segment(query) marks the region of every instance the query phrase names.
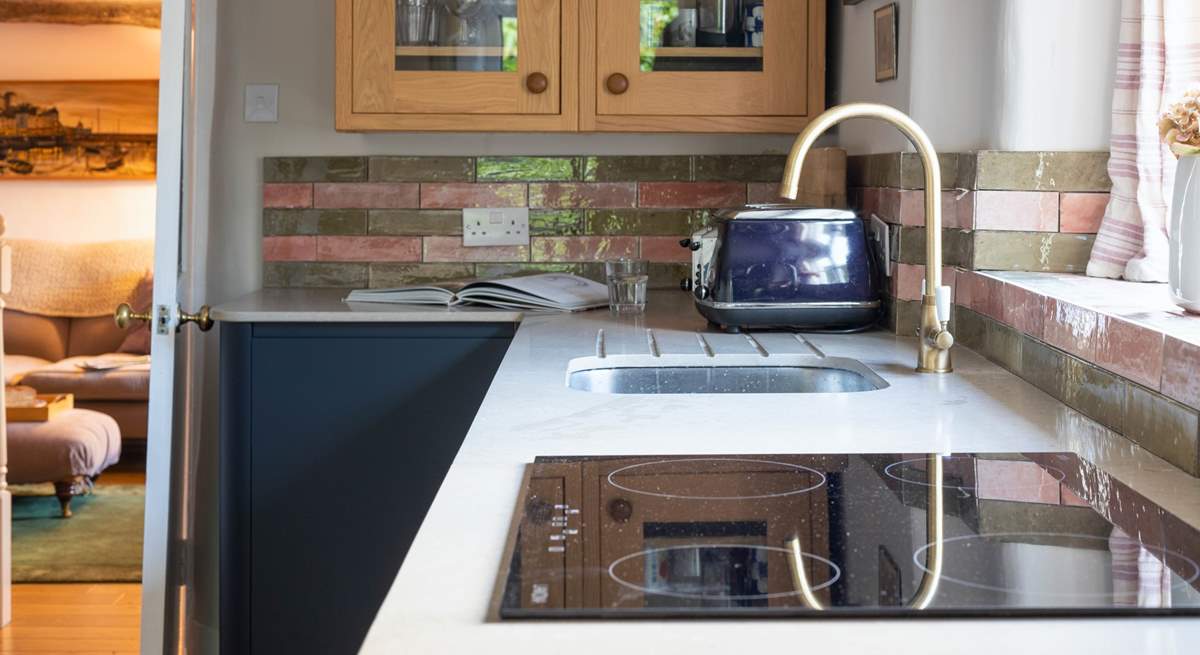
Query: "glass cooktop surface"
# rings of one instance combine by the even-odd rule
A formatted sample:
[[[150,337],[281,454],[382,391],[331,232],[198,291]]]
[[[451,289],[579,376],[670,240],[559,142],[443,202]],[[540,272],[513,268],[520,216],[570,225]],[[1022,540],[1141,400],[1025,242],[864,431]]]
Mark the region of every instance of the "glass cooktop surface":
[[[594,457],[539,458],[528,467],[492,609],[493,618],[690,617],[929,615],[1200,614],[1200,532],[1127,486],[1071,453],[905,455],[901,454]]]

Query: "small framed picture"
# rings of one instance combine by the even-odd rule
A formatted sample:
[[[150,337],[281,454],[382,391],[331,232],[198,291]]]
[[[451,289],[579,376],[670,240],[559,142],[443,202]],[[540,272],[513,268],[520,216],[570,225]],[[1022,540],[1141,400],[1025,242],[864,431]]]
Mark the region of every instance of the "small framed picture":
[[[875,26],[875,73],[876,83],[891,80],[897,79],[898,45],[898,30],[897,3],[892,3],[879,8],[874,12]]]

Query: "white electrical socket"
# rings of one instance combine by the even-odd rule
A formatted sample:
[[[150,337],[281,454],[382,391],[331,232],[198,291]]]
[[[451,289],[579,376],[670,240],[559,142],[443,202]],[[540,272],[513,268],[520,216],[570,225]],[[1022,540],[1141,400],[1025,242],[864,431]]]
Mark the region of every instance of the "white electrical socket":
[[[244,111],[244,122],[273,123],[278,122],[278,92],[279,88],[277,84],[249,84],[245,86]]]
[[[463,244],[468,247],[481,246],[518,246],[529,245],[529,208],[483,208],[483,209],[463,209]]]

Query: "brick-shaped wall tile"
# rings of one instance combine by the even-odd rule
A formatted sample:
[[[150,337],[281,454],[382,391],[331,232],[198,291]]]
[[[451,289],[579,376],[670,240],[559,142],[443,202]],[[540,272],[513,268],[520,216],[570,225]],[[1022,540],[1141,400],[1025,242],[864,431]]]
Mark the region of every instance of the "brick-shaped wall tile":
[[[421,239],[413,237],[351,236],[322,236],[317,239],[317,257],[320,261],[343,262],[415,262],[421,260]]]
[[[527,205],[527,185],[518,183],[482,183],[478,184],[458,183],[430,183],[421,185],[420,200],[420,207],[427,209],[501,208],[510,207],[523,207]]]
[[[398,208],[413,208],[418,206],[419,196],[419,186],[414,183],[370,183],[324,184],[315,184],[314,206],[321,208],[389,209]]]
[[[368,265],[364,263],[282,262],[265,262],[264,267],[264,276],[263,285],[267,288],[360,288],[368,285]]]
[[[475,180],[475,159],[467,157],[404,156],[371,157],[369,163],[370,181],[375,182],[470,182]]]
[[[1172,398],[1193,408],[1200,409],[1200,344],[1192,343],[1167,336],[1165,344],[1161,391]]]
[[[374,210],[369,213],[369,231],[372,235],[395,236],[449,236],[462,234],[463,222],[462,212],[458,210],[425,210],[402,209],[398,210]]]
[[[686,263],[691,261],[692,253],[690,249],[681,247],[679,237],[641,237],[641,258],[653,262],[669,262]]]
[[[635,207],[637,203],[637,185],[633,183],[566,183],[539,183],[531,184],[529,190],[529,204],[531,208],[548,209],[630,208]]]
[[[1004,284],[1001,295],[1003,321],[1023,333],[1034,337],[1040,340],[1044,338],[1045,305],[1045,296],[1013,284]]]
[[[703,213],[686,210],[633,209],[609,209],[605,210],[587,210],[585,214],[585,223],[588,234],[596,235],[690,236],[703,221],[697,214]]]
[[[262,239],[262,247],[263,260],[267,262],[302,261],[316,261],[316,236],[269,236]]]
[[[743,206],[748,198],[746,184],[721,182],[648,182],[639,184],[639,205],[645,207],[676,208],[715,208]]]
[[[602,156],[585,158],[583,180],[592,182],[682,181],[690,180],[692,176],[692,158],[687,156]]]
[[[1109,201],[1109,194],[1103,193],[1063,193],[1060,200],[1060,232],[1092,234],[1098,233]]]
[[[957,284],[956,291],[958,303],[984,316],[998,321],[1002,320],[1003,282],[982,274],[970,271],[960,271],[956,277]]]
[[[481,182],[522,181],[528,182],[571,181],[581,179],[583,160],[576,157],[545,157],[511,156],[509,157],[480,157],[477,161],[477,180]]]
[[[462,237],[426,237],[424,241],[424,261],[429,262],[520,262],[529,260],[529,248],[525,246],[501,246],[467,247],[463,245]]]
[[[1160,389],[1164,351],[1164,335],[1156,330],[1114,317],[1100,316],[1095,362],[1102,367],[1154,390]]]
[[[265,182],[358,182],[367,180],[367,168],[366,157],[269,157],[263,159],[263,178]]]
[[[389,288],[471,278],[477,272],[473,264],[440,263],[434,264],[424,263],[418,264],[372,263],[369,270],[369,287],[374,288]]]
[[[1044,323],[1044,340],[1051,345],[1090,362],[1095,362],[1100,318],[1096,311],[1052,298],[1046,298],[1046,315]]]
[[[922,297],[922,282],[925,276],[925,266],[897,263],[894,267],[891,282],[893,296],[907,301],[919,301]]]
[[[1012,191],[980,191],[975,193],[975,204],[974,223],[976,228],[983,230],[1003,230],[1045,232],[1058,232],[1059,202],[1059,194],[1050,192]]]
[[[311,183],[272,183],[263,185],[263,208],[288,209],[308,208],[313,206],[314,191]]]
[[[976,496],[984,500],[999,500],[1057,505],[1060,501],[1058,480],[1036,463],[1031,461],[1013,461],[986,459],[976,459]]]
[[[537,237],[532,240],[532,258],[534,262],[587,262],[621,258],[635,258],[639,256],[639,246],[637,237],[593,236],[591,237]]]

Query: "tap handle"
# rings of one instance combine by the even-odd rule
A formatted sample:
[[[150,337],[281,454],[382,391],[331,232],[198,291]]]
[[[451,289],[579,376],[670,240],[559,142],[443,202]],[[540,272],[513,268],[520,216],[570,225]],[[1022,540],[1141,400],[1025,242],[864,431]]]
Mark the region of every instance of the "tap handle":
[[[949,321],[951,317],[952,301],[952,288],[949,286],[939,286],[935,294],[937,319],[944,324]]]

